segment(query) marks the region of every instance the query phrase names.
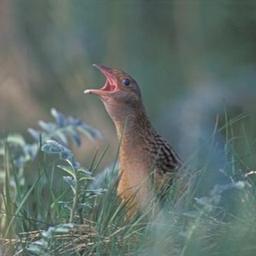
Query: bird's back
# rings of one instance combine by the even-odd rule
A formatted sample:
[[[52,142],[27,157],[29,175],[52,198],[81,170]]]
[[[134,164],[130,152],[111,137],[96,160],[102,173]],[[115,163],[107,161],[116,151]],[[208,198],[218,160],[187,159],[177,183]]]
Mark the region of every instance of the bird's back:
[[[126,133],[122,140],[120,151],[120,164],[121,174],[118,189],[118,193],[122,200],[125,202],[129,201],[131,212],[135,212],[140,208],[144,208],[145,204],[153,198],[157,196],[162,198],[168,189],[171,183],[182,163],[176,152],[171,147],[152,127],[149,121],[142,120],[140,119],[135,125],[140,127],[134,127],[133,134]]]

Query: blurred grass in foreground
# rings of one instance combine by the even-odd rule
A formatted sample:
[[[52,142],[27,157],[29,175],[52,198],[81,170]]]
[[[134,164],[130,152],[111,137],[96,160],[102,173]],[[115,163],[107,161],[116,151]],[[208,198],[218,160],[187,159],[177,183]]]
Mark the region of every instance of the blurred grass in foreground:
[[[1,158],[3,163],[0,167],[1,196],[0,203],[1,255],[181,255],[256,255],[256,207],[254,171],[247,162],[254,158],[255,141],[248,139],[243,124],[243,115],[230,119],[226,112],[223,126],[217,122],[212,135],[209,139],[209,148],[214,150],[216,143],[215,136],[220,133],[225,136],[224,151],[228,160],[220,170],[212,167],[210,158],[199,147],[181,172],[187,183],[187,190],[181,193],[180,182],[176,181],[170,189],[167,200],[160,213],[155,216],[146,213],[129,220],[125,219],[125,208],[116,197],[117,171],[116,162],[97,176],[96,171],[107,150],[103,149],[91,161],[86,167],[81,167],[70,149],[70,144],[80,145],[82,133],[93,139],[100,138],[100,133],[80,120],[66,116],[55,110],[51,110],[56,122],[39,122],[40,130],[29,130],[34,142],[30,145],[19,135],[10,135],[1,139]],[[205,180],[211,176],[212,171],[225,178],[220,184],[210,180],[205,187]],[[242,126],[240,135],[235,134],[235,128]],[[200,163],[193,163],[200,155]]]

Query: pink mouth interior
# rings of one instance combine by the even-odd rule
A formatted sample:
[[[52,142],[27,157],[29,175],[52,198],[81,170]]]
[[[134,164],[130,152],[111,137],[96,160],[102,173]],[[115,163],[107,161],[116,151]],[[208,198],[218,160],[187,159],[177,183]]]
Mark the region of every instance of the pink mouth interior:
[[[113,92],[117,90],[117,88],[116,84],[113,80],[113,79],[107,77],[106,81],[104,85],[100,90],[104,91]]]

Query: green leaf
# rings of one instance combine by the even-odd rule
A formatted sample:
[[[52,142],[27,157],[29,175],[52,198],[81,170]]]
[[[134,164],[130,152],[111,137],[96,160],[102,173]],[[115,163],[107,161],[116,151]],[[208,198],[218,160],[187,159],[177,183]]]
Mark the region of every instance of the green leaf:
[[[76,175],[73,168],[71,166],[57,165],[58,169],[59,168],[71,176],[75,179],[76,179]]]

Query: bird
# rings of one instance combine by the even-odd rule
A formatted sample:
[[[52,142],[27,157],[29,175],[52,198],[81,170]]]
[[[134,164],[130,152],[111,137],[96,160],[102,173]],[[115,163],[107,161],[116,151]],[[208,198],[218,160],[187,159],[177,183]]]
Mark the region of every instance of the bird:
[[[182,160],[174,150],[168,143],[153,127],[146,112],[142,97],[141,89],[135,79],[130,75],[120,69],[112,68],[103,65],[93,64],[106,78],[105,84],[100,89],[88,89],[83,92],[86,94],[93,94],[98,96],[103,103],[107,112],[112,120],[116,129],[117,135],[119,142],[119,181],[117,187],[117,195],[126,206],[128,215],[132,216],[139,212],[143,211],[156,195],[164,195],[167,189],[171,184],[182,164]]]

